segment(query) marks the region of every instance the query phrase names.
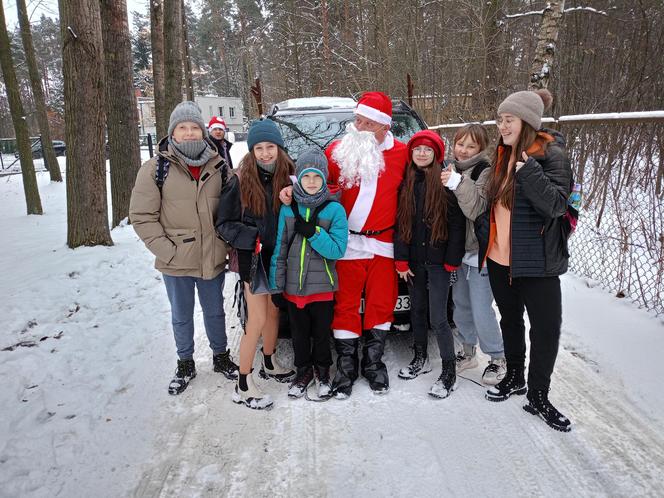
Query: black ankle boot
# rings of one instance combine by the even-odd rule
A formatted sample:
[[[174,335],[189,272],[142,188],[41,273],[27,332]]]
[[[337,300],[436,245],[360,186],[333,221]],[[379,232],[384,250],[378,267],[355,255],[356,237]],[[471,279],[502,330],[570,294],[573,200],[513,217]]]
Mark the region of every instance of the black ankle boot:
[[[552,405],[548,399],[548,390],[530,390],[527,395],[528,404],[523,407],[526,411],[534,415],[538,415],[551,427],[556,430],[563,432],[569,432],[571,429],[571,423],[569,419],[563,415]]]
[[[332,391],[337,398],[344,399],[351,395],[353,383],[358,378],[358,348],[359,338],[357,339],[334,339],[337,356],[337,365],[336,374],[332,383]]]
[[[386,339],[388,331],[376,329],[372,329],[364,334],[365,340],[363,351],[363,356],[361,364],[362,375],[368,380],[372,391],[376,394],[381,394],[386,393],[389,389],[389,379],[386,366],[382,361]]]
[[[512,395],[524,395],[527,391],[524,375],[524,366],[511,366],[508,362],[507,371],[503,380],[486,391],[485,398],[490,401],[498,402],[507,400]]]

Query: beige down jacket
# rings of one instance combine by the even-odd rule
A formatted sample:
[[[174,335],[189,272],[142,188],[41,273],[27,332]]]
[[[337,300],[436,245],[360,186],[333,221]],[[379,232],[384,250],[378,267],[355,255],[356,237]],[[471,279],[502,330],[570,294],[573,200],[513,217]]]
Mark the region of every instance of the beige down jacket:
[[[189,276],[207,279],[215,278],[226,266],[227,244],[216,235],[215,224],[217,211],[222,185],[222,169],[226,167],[222,158],[217,154],[202,167],[199,182],[194,181],[187,167],[173,153],[170,145],[161,140],[158,154],[168,160],[170,164],[161,194],[155,180],[157,159],[153,157],[141,166],[131,196],[129,217],[137,234],[156,258],[155,268],[165,274],[173,276]]]

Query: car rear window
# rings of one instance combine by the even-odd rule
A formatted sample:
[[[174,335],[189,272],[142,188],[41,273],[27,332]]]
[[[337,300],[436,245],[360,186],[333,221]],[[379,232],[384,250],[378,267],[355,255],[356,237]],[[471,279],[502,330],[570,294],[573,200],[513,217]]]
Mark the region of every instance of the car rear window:
[[[332,142],[343,135],[347,123],[354,121],[354,113],[350,112],[328,112],[279,115],[271,116],[272,120],[276,122],[280,129],[287,149],[292,158],[296,159],[301,151],[313,145],[325,149]],[[403,113],[395,113],[391,130],[395,137],[402,142],[407,142],[414,133],[423,129],[418,122],[412,115]]]

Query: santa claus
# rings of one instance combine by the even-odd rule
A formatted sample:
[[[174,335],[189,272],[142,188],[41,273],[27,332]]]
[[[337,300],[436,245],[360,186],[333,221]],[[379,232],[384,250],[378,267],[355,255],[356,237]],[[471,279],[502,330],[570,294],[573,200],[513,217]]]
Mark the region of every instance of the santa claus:
[[[347,133],[342,139],[331,144],[326,151],[329,164],[328,183],[338,186],[341,191],[340,200],[346,211],[350,233],[346,253],[336,266],[340,287],[335,296],[333,330],[337,355],[337,371],[332,385],[336,398],[345,398],[351,394],[353,383],[358,376],[358,349],[360,337],[364,335],[364,341],[361,371],[374,393],[386,393],[390,387],[386,365],[382,361],[386,337],[393,320],[393,313],[398,291],[393,256],[393,234],[396,217],[398,190],[402,181],[407,160],[407,146],[395,139],[390,131],[392,119],[392,106],[390,98],[381,92],[367,92],[362,95],[354,111],[356,120],[347,126]],[[363,292],[365,300],[363,319],[359,310]]]

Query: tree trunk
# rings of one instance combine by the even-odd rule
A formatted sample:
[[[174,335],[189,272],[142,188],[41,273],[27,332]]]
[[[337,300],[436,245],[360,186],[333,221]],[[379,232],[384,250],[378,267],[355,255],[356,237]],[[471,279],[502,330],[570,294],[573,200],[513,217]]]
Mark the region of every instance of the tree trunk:
[[[101,5],[106,81],[107,127],[110,150],[110,162],[112,209],[112,227],[118,226],[123,219],[127,218],[131,193],[140,163],[140,153],[137,104],[132,81],[132,54],[126,0],[102,0]]]
[[[167,135],[169,115],[166,111],[165,101],[164,62],[164,39],[163,35],[164,21],[163,0],[151,0],[150,5],[151,37],[152,59],[152,64],[156,127],[157,139],[163,138]]]
[[[530,88],[535,89],[548,87],[551,72],[553,67],[557,41],[560,28],[562,27],[562,20],[565,2],[564,0],[553,0],[548,2],[543,14],[542,21],[540,27],[535,55],[530,70]]]
[[[28,128],[20,95],[19,87],[14,67],[4,13],[4,7],[0,1],[0,66],[2,71],[19,154],[27,209],[27,214],[43,214],[32,156]]]
[[[63,50],[64,105],[65,109],[65,133],[67,145],[67,221],[68,225],[67,244],[71,249],[82,245],[112,245],[108,222],[108,210],[107,206],[104,132],[105,124],[104,97],[104,56],[101,30],[100,5],[98,0],[59,0],[60,21]]]
[[[34,49],[25,0],[17,0],[17,8],[22,40],[27,64],[32,92],[40,130],[44,160],[50,175],[51,181],[58,182],[62,182],[62,177],[59,165],[52,144],[41,77],[39,71]]]
[[[189,44],[189,40],[186,15],[184,0],[181,1],[181,9],[182,29],[183,37],[182,41],[183,45],[183,63],[185,79],[186,98],[190,101],[194,101],[194,89]]]
[[[182,90],[183,70],[182,47],[181,8],[181,0],[164,0],[164,64],[165,86],[165,109],[166,115],[170,117],[170,114],[178,103],[182,102]]]

